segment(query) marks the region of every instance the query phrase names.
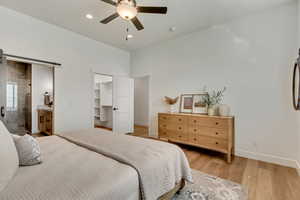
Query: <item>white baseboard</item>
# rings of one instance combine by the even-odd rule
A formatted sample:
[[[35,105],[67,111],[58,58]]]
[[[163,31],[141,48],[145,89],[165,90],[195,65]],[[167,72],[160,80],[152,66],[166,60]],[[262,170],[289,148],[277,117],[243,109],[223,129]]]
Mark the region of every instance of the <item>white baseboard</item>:
[[[297,169],[296,167],[299,177],[300,175],[300,162],[298,162],[296,160]]]
[[[300,176],[300,166],[297,162],[296,160],[289,159],[282,157],[266,154],[261,153],[251,152],[244,150],[238,149],[237,151],[236,149],[235,155],[242,157],[245,157],[251,159],[267,162],[276,164],[284,166],[291,167],[297,169],[297,170]]]

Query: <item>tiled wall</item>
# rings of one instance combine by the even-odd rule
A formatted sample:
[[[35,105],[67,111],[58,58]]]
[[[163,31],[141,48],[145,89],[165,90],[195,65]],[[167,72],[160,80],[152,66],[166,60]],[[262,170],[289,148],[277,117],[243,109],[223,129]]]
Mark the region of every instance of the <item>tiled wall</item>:
[[[11,61],[8,61],[8,81],[11,82],[17,83],[18,89],[18,107],[17,111],[7,111],[6,114],[7,125],[10,132],[20,134],[24,134],[27,130],[31,130],[31,113],[30,115],[31,107],[31,98],[30,94],[31,92],[31,65],[23,63]]]

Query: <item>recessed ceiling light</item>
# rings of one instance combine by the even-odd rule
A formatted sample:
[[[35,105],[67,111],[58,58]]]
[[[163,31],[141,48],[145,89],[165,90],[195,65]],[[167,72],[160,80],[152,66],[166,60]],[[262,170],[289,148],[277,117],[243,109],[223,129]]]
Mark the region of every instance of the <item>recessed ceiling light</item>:
[[[133,38],[133,35],[129,34],[130,35],[127,35],[128,40],[129,39]]]
[[[175,27],[170,27],[169,30],[171,32],[175,32],[176,31],[176,27],[174,26]]]
[[[86,18],[91,19],[93,19],[93,15],[89,14],[88,15],[87,13]]]

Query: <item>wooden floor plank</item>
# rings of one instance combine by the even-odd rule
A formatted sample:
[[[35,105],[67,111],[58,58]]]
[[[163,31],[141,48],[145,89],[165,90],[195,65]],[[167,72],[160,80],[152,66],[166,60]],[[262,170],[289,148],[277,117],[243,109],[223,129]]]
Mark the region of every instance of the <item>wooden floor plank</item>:
[[[222,154],[184,145],[179,145],[183,150],[187,157],[192,169],[195,169],[208,174],[216,176],[239,183],[245,186],[248,190],[249,200],[300,200],[300,178],[295,169],[290,168],[273,164],[250,159],[238,157],[234,157],[233,163],[228,164]],[[141,135],[136,131],[133,135],[138,136],[145,137],[145,131],[141,131]],[[135,130],[141,130],[139,128]]]

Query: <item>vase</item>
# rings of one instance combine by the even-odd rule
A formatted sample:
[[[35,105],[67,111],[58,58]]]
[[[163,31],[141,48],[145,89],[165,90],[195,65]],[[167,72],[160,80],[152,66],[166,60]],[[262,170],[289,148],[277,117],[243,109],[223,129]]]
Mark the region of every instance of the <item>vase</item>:
[[[175,113],[176,111],[176,105],[170,105],[169,109],[169,113]]]
[[[212,105],[212,107],[208,107],[208,115],[210,116],[214,116],[215,114],[215,109]]]
[[[220,116],[224,116],[225,117],[230,115],[230,107],[228,105],[224,104],[220,105],[219,104],[218,110],[219,108],[219,114]]]

